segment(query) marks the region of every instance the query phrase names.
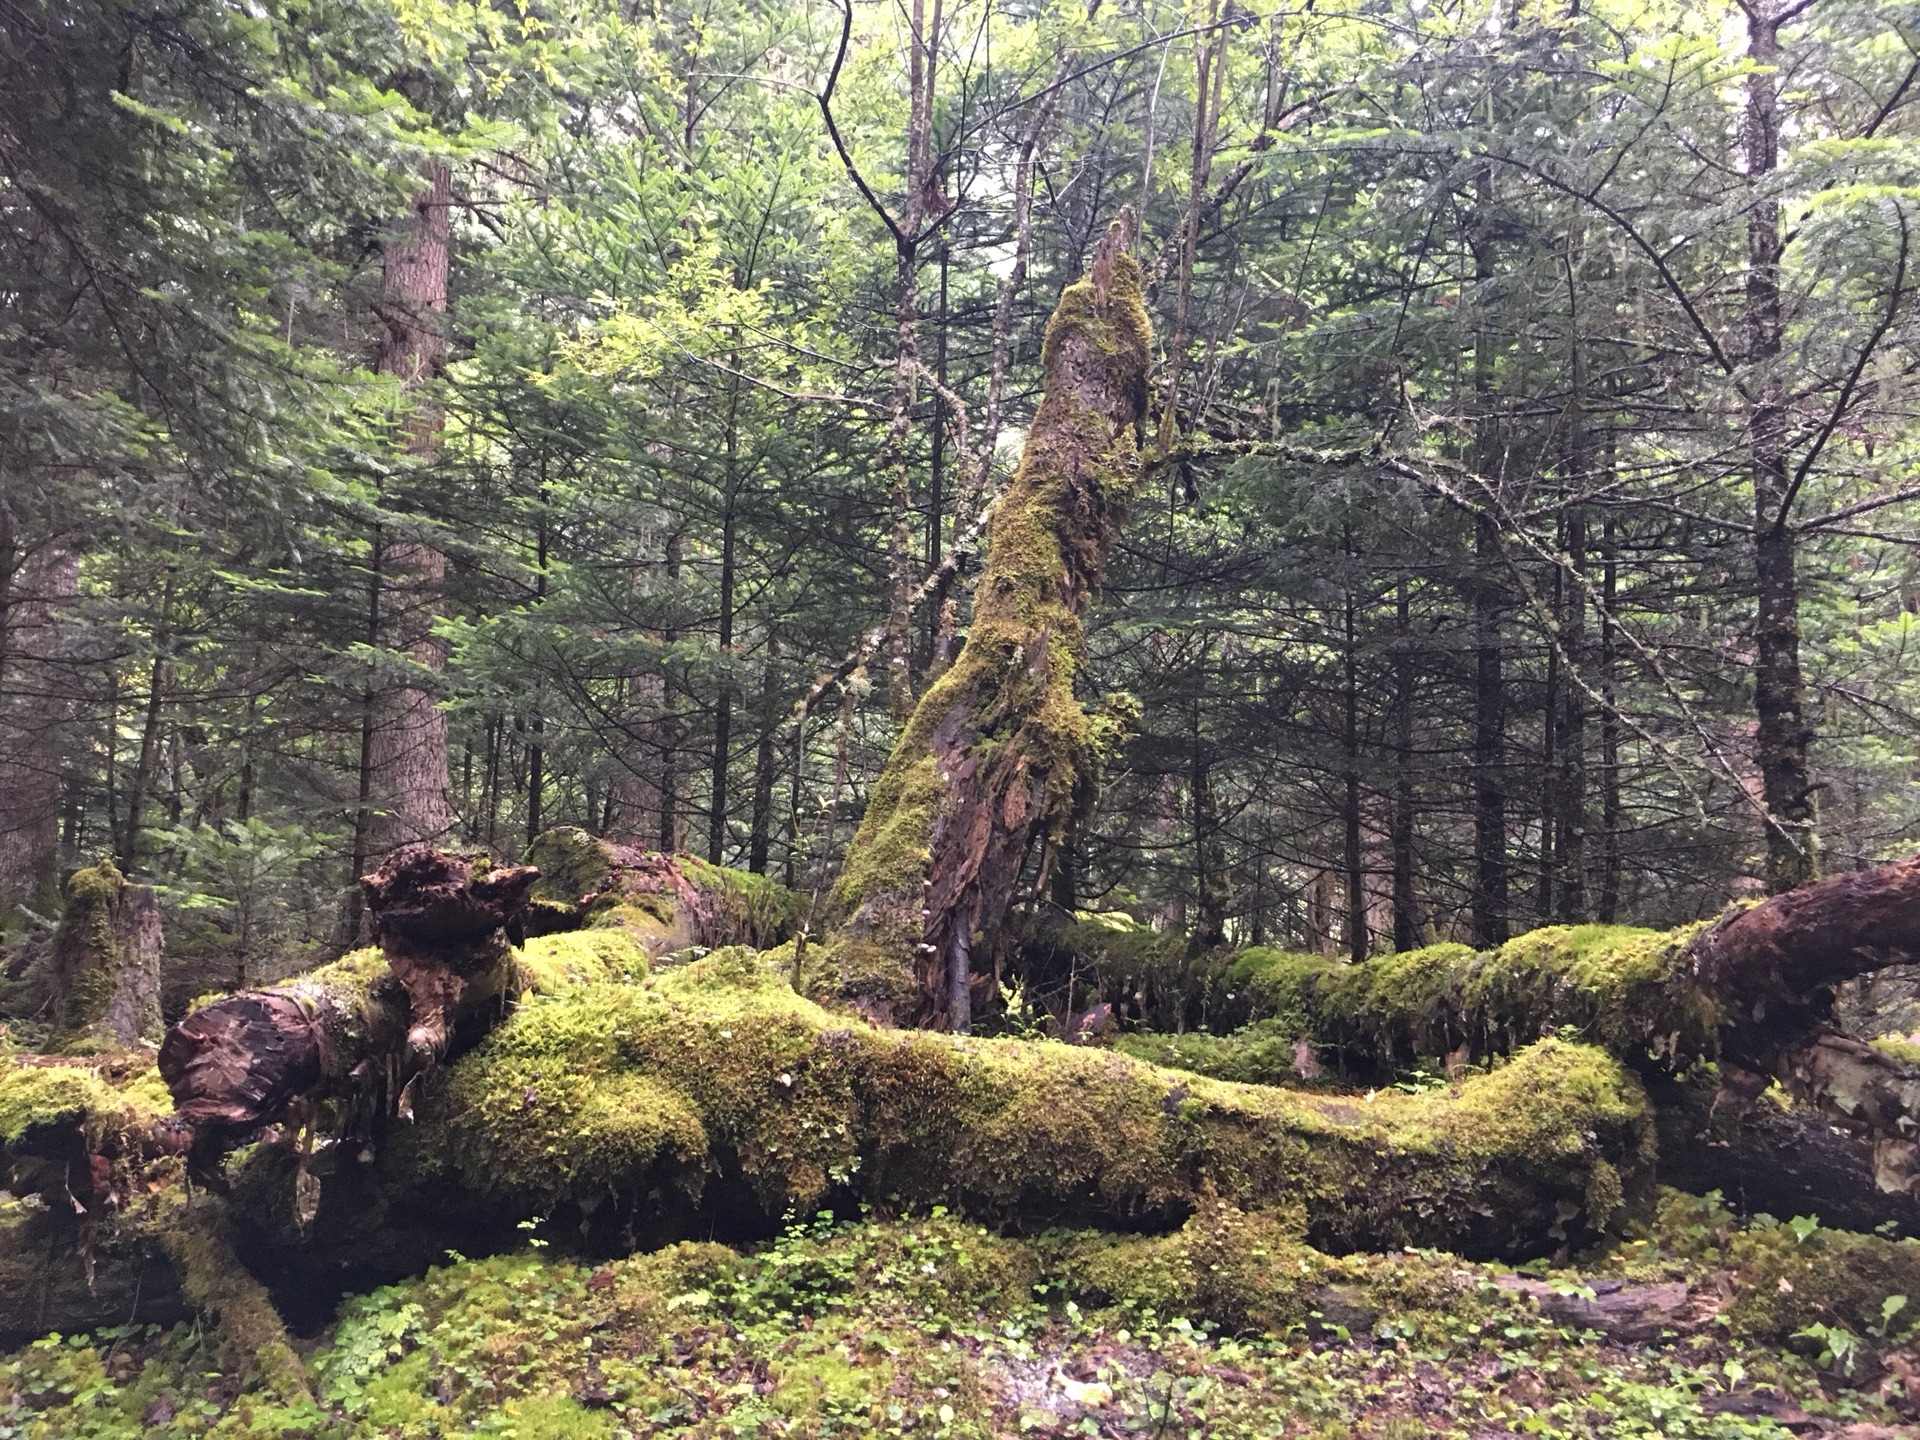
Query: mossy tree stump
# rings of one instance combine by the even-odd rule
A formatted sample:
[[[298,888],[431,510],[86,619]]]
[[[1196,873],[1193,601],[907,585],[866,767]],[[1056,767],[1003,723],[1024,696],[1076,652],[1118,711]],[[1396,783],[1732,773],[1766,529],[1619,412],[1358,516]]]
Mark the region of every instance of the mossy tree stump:
[[[130,884],[109,861],[76,871],[65,884],[66,906],[51,949],[51,1006],[56,1048],[125,1047],[159,1041],[163,1027],[160,1006],[161,916],[152,887]]]
[[[1086,656],[1079,614],[1100,583],[1107,555],[1137,486],[1151,340],[1138,266],[1129,253],[1131,219],[1124,215],[1107,230],[1086,277],[1065,289],[1048,326],[1042,353],[1046,387],[1018,469],[994,514],[970,629],[958,657],[919,700],[874,790],[834,892],[832,946],[846,997],[877,1018],[967,1029],[973,953],[997,931],[1035,838],[1055,840],[1090,797],[1097,751],[1095,725],[1074,693]]]

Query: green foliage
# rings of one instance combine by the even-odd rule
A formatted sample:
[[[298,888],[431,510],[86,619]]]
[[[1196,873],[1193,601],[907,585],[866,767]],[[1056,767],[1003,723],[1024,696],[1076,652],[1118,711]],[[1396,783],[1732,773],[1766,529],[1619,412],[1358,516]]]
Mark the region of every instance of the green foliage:
[[[1881,1395],[1822,1391],[1814,1355],[1803,1358],[1712,1325],[1660,1345],[1627,1344],[1559,1327],[1494,1282],[1495,1273],[1435,1252],[1325,1257],[1287,1238],[1285,1225],[1212,1202],[1178,1233],[1147,1238],[1055,1231],[1030,1241],[1004,1238],[934,1211],[892,1221],[793,1220],[775,1240],[744,1253],[696,1242],[592,1264],[540,1250],[446,1263],[417,1278],[346,1301],[311,1358],[321,1406],[300,1412],[226,1378],[207,1385],[212,1354],[196,1331],[125,1328],[46,1340],[0,1358],[0,1433],[8,1440],[219,1440],[286,1435],[418,1440],[451,1433],[573,1439],[639,1434],[933,1435],[972,1440],[1040,1433],[1203,1434],[1225,1440],[1291,1436],[1469,1436],[1496,1425],[1512,1433],[1637,1440],[1781,1440],[1788,1432],[1762,1416],[1718,1412],[1727,1396],[1790,1396],[1822,1423],[1899,1421]],[[1595,1272],[1554,1271],[1556,1282],[1575,1289]],[[1711,1290],[1709,1266],[1683,1272]],[[1672,1215],[1701,1202],[1668,1197]]]

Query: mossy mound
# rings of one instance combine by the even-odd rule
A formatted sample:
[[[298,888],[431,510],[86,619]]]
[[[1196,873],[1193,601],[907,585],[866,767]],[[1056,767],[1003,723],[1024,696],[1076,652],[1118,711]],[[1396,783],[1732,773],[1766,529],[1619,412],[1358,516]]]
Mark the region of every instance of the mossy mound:
[[[696,1196],[714,1173],[743,1180],[768,1215],[834,1200],[956,1205],[972,1215],[1005,1220],[1061,1214],[1179,1223],[1209,1184],[1238,1205],[1292,1207],[1319,1244],[1338,1250],[1373,1244],[1446,1243],[1482,1254],[1534,1252],[1568,1234],[1606,1231],[1650,1181],[1651,1131],[1645,1100],[1632,1076],[1599,1050],[1548,1041],[1445,1092],[1338,1096],[1300,1094],[1178,1075],[1114,1053],[1043,1042],[968,1039],[882,1030],[835,1015],[792,993],[776,962],[739,947],[639,981],[581,984],[529,1000],[474,1053],[450,1067],[425,1096],[405,1147],[412,1184],[442,1178],[537,1209],[565,1202],[588,1206],[647,1187]]]
[[[1764,1215],[1743,1223],[1726,1209],[1718,1195],[1699,1197],[1663,1189],[1646,1242],[1660,1253],[1729,1274],[1737,1279],[1737,1294],[1727,1313],[1738,1333],[1758,1339],[1787,1341],[1810,1326],[1837,1326],[1857,1336],[1888,1331],[1887,1301],[1898,1295],[1908,1298],[1895,1309],[1897,1332],[1920,1320],[1920,1292],[1920,1240],[1895,1240],[1828,1228],[1809,1215],[1786,1220]]]
[[[1179,1034],[1136,1032],[1120,1034],[1111,1042],[1114,1049],[1157,1065],[1236,1082],[1275,1085],[1299,1085],[1307,1078],[1301,1070],[1317,1075],[1319,1066],[1310,1043],[1282,1022],[1272,1019],[1257,1021],[1225,1036],[1197,1030]],[[1308,1046],[1304,1064],[1300,1045]]]

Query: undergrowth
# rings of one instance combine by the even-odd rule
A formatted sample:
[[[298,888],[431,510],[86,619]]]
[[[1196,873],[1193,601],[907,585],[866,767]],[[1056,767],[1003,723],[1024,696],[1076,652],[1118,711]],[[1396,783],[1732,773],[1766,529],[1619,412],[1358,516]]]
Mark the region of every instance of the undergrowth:
[[[537,1224],[522,1252],[472,1260],[453,1255],[425,1276],[350,1300],[308,1358],[319,1404],[279,1405],[220,1374],[207,1337],[194,1329],[123,1329],[45,1339],[0,1360],[0,1440],[130,1440],[134,1437],[516,1437],[520,1440],[613,1440],[643,1436],[1181,1437],[1185,1440],[1401,1440],[1505,1434],[1753,1440],[1857,1420],[1895,1421],[1908,1404],[1902,1306],[1875,1301],[1883,1333],[1860,1321],[1865,1370],[1848,1377],[1821,1335],[1778,1336],[1740,1308],[1803,1261],[1816,1270],[1859,1245],[1806,1219],[1741,1228],[1711,1202],[1669,1195],[1656,1227],[1577,1274],[1538,1269],[1555,1287],[1578,1293],[1606,1273],[1687,1277],[1708,1294],[1716,1276],[1734,1275],[1740,1299],[1697,1331],[1630,1345],[1550,1322],[1534,1301],[1496,1285],[1496,1272],[1434,1252],[1332,1259],[1287,1243],[1271,1225],[1223,1206],[1201,1212],[1181,1235],[1153,1239],[1057,1234],[1009,1240],[936,1211],[905,1221],[801,1221],[753,1254],[693,1242],[598,1265],[557,1256]]]

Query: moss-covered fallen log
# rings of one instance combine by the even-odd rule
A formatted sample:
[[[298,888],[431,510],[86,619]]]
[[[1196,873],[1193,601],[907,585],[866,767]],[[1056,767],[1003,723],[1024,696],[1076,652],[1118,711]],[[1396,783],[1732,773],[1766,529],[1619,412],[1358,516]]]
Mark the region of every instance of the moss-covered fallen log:
[[[561,827],[538,836],[524,858],[541,872],[526,916],[529,933],[537,934],[584,928],[624,932],[653,960],[695,948],[714,949],[737,944],[766,949],[790,939],[798,912],[798,896],[762,875],[715,865],[690,855],[661,853],[598,837],[574,827]]]
[[[1548,1041],[1448,1092],[1322,1097],[1195,1079],[1090,1048],[885,1031],[844,1019],[798,997],[756,954],[738,949],[639,982],[579,984],[525,1004],[473,1054],[430,1078],[415,1117],[359,1175],[342,1177],[304,1242],[292,1215],[291,1159],[262,1153],[235,1187],[278,1246],[339,1244],[361,1224],[371,1191],[390,1212],[417,1208],[408,1196],[434,1196],[438,1214],[482,1209],[499,1223],[567,1211],[613,1243],[633,1223],[762,1232],[784,1214],[830,1204],[946,1204],[995,1223],[1034,1226],[1070,1219],[1147,1228],[1177,1224],[1205,1191],[1285,1216],[1293,1231],[1333,1250],[1425,1243],[1482,1255],[1538,1255],[1617,1225],[1652,1183],[1651,1117],[1634,1077],[1602,1051]]]
[[[1602,1046],[1647,1075],[1672,1080],[1712,1063],[1722,1084],[1717,1100],[1737,1108],[1754,1101],[1774,1080],[1824,1118],[1860,1135],[1870,1159],[1835,1186],[1900,1195],[1900,1219],[1920,1190],[1920,1066],[1837,1032],[1833,1024],[1834,987],[1861,974],[1912,961],[1920,951],[1920,859],[1834,877],[1704,923],[1665,933],[1604,926],[1553,927],[1528,933],[1491,952],[1444,944],[1354,965],[1269,950],[1248,950],[1229,974],[1229,985],[1257,1023],[1238,1043],[1140,1041],[1155,1058],[1213,1068],[1270,1069],[1288,1062],[1304,1078],[1323,1069],[1363,1082],[1418,1065],[1457,1068],[1555,1034]]]

